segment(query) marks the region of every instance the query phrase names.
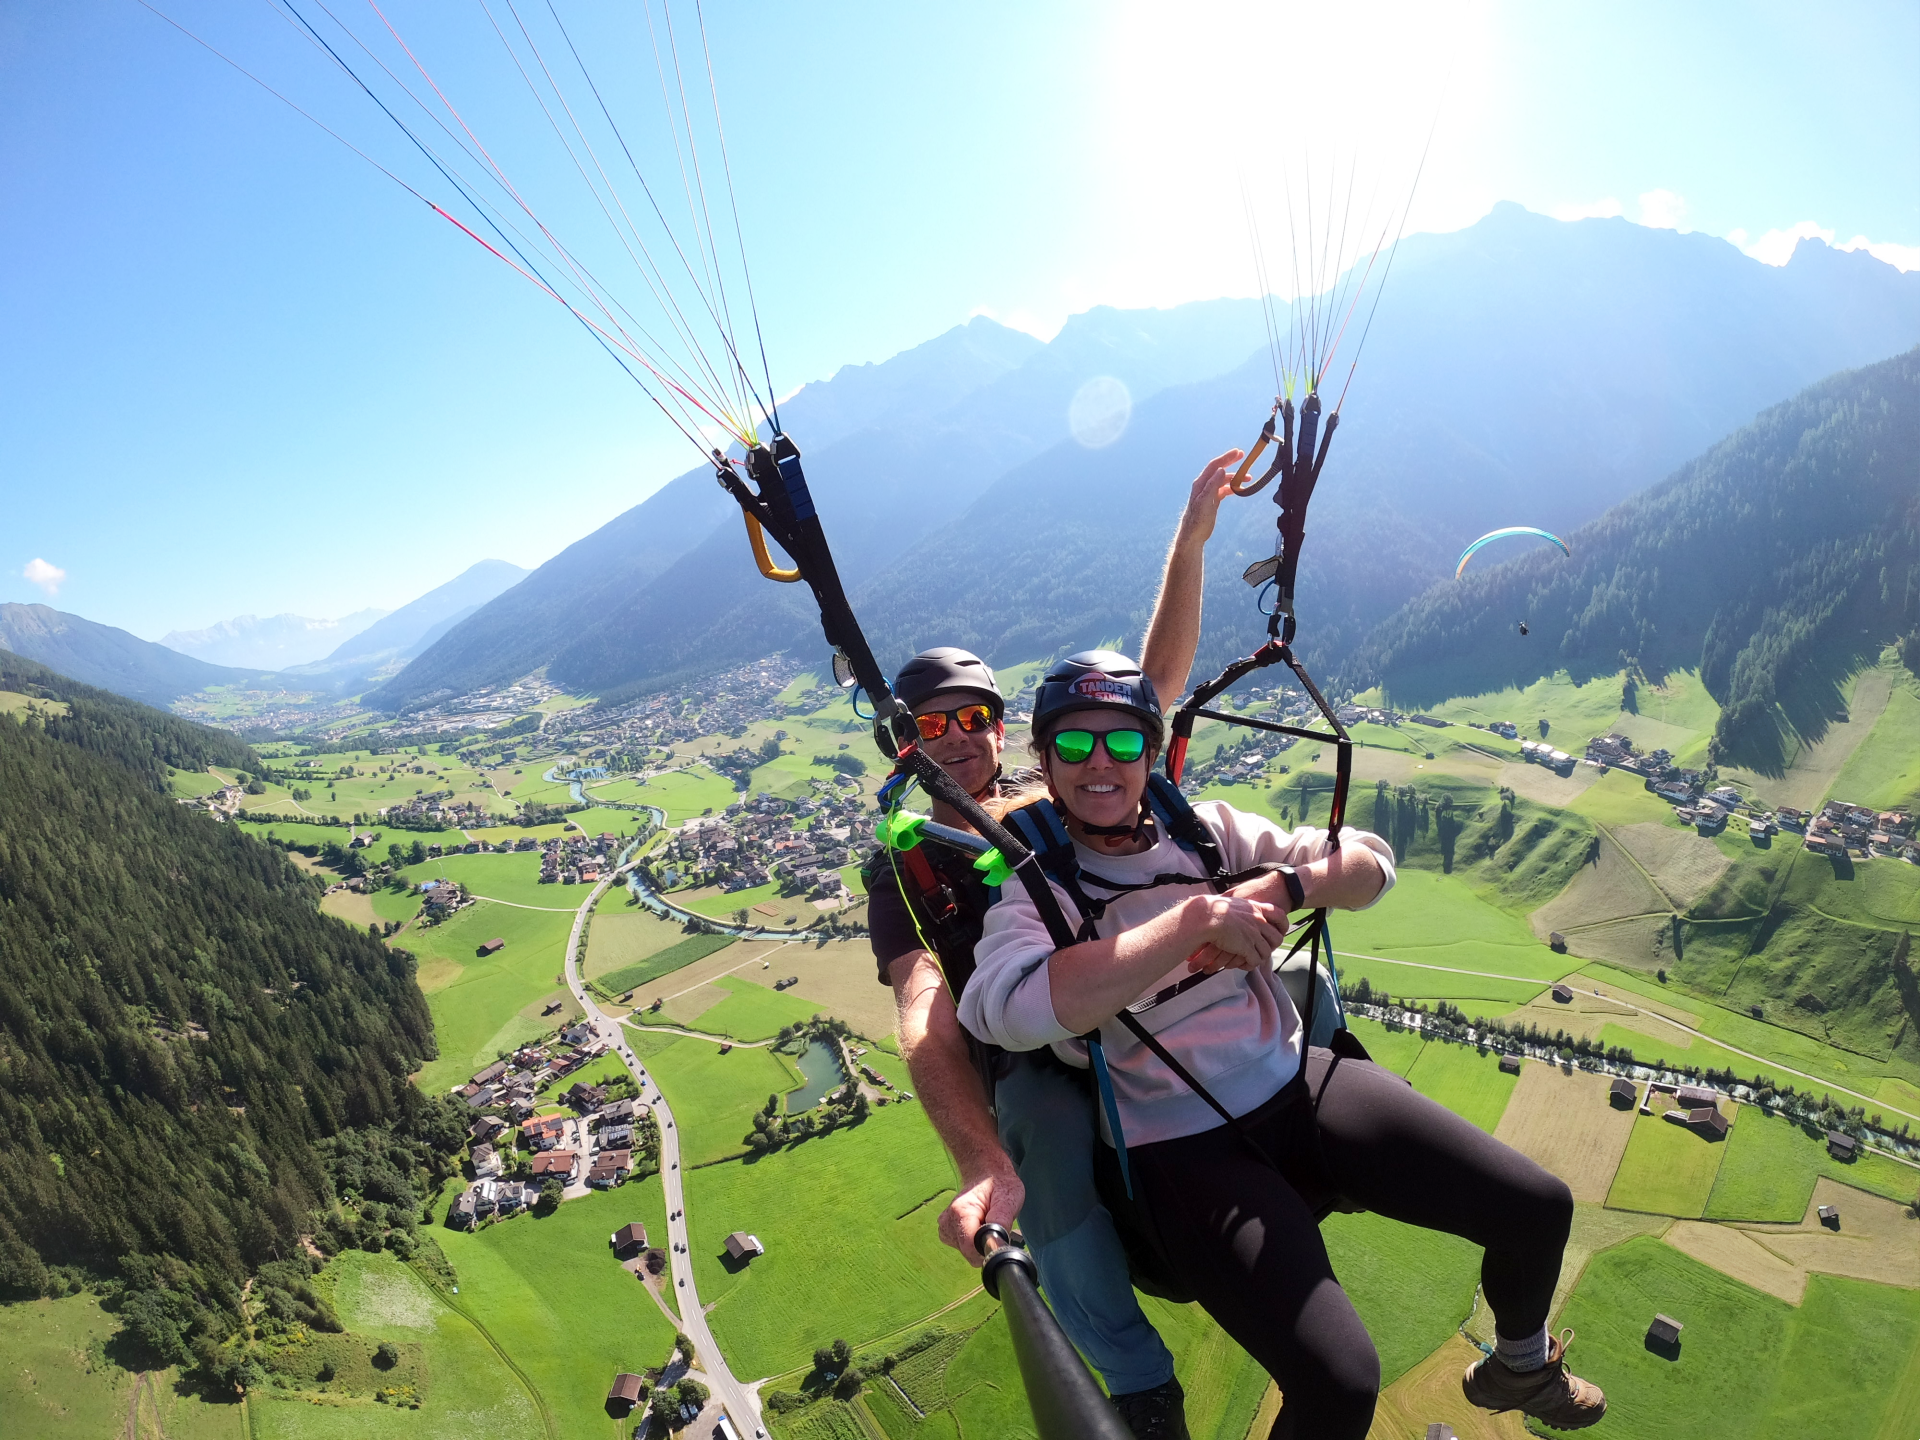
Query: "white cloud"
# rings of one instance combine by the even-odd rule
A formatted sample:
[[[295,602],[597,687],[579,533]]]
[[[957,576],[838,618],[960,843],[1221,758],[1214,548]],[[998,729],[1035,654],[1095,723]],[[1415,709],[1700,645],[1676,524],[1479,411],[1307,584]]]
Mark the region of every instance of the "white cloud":
[[[1903,245],[1891,242],[1873,242],[1863,235],[1859,235],[1835,248],[1845,251],[1864,250],[1878,259],[1904,272],[1920,270],[1920,245]]]
[[[1557,205],[1549,212],[1554,219],[1567,222],[1591,218],[1614,218],[1623,216],[1624,210],[1619,199],[1612,197],[1585,203],[1570,202]]]
[[[1802,239],[1817,239],[1829,245],[1833,243],[1835,232],[1807,219],[1789,228],[1768,230],[1750,244],[1740,245],[1744,252],[1762,263],[1778,267],[1786,265]]]
[[[67,577],[67,571],[39,557],[35,557],[25,567],[22,574],[25,579],[41,589],[51,598],[56,596],[61,585]]]
[[[1664,189],[1655,189],[1639,195],[1640,224],[1650,228],[1680,229],[1687,210],[1685,199],[1675,192]]]

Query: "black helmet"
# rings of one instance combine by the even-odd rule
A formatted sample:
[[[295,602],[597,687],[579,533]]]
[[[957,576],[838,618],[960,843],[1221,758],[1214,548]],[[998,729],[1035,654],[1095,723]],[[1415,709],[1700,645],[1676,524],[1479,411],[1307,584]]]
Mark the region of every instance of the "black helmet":
[[[917,710],[936,695],[948,691],[970,691],[988,698],[997,720],[1003,714],[1004,702],[993,671],[976,655],[962,648],[943,646],[922,651],[910,660],[896,676],[893,687],[897,698],[911,710]]]
[[[1112,705],[1146,721],[1150,735],[1157,741],[1164,737],[1164,716],[1153,684],[1134,660],[1111,650],[1082,651],[1056,663],[1047,673],[1036,694],[1032,724],[1034,735],[1043,737],[1058,718],[1068,712]]]

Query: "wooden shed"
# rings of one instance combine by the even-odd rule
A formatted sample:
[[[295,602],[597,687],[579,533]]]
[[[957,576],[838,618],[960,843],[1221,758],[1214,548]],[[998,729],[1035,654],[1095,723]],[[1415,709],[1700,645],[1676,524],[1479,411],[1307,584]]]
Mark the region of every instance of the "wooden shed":
[[[1819,1222],[1822,1226],[1838,1230],[1840,1222],[1840,1214],[1836,1206],[1828,1204],[1817,1206],[1817,1215]]]
[[[1553,985],[1551,992],[1552,998],[1555,1002],[1565,1004],[1571,1003],[1574,997],[1574,993],[1571,987],[1563,982]]]
[[[1617,1077],[1612,1080],[1610,1087],[1610,1101],[1619,1108],[1630,1109],[1634,1107],[1638,1097],[1637,1088],[1633,1082],[1623,1077]]]
[[[726,1237],[725,1246],[729,1257],[737,1261],[764,1254],[764,1247],[757,1237],[742,1231],[734,1231]]]
[[[611,1235],[610,1243],[617,1254],[633,1249],[644,1249],[648,1242],[646,1229],[642,1223],[634,1222],[620,1228]]]
[[[1518,1075],[1521,1070],[1522,1056],[1516,1053],[1508,1053],[1501,1056],[1499,1062],[1499,1068],[1501,1072],[1509,1074]]]
[[[616,1376],[607,1398],[609,1405],[617,1407],[623,1405],[629,1409],[638,1404],[646,1394],[647,1386],[645,1379],[640,1375],[622,1372]]]
[[[477,949],[477,954],[484,957],[492,955],[504,948],[505,942],[504,938],[496,937],[483,942]]]
[[[1839,1131],[1829,1131],[1826,1136],[1827,1147],[1831,1157],[1838,1160],[1851,1161],[1858,1157],[1859,1142],[1852,1136]]]
[[[1685,1328],[1682,1323],[1662,1313],[1657,1313],[1652,1322],[1647,1333],[1647,1339],[1649,1343],[1670,1347],[1678,1344],[1681,1331]]]

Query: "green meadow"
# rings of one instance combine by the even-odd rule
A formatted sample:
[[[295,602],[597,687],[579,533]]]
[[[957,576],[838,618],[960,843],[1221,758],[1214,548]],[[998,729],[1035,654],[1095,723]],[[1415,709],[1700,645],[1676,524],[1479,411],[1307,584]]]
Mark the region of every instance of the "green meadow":
[[[1658,1114],[1636,1114],[1634,1127],[1606,1200],[1609,1208],[1669,1215],[1681,1218],[1699,1218],[1703,1213],[1730,1141],[1711,1140]]]
[[[1428,1041],[1405,1073],[1415,1089],[1490,1133],[1496,1129],[1519,1078],[1499,1071],[1497,1053],[1457,1044]]]
[[[739,798],[731,781],[704,766],[694,766],[687,769],[650,777],[636,787],[630,802],[654,805],[666,812],[669,825],[676,825],[687,819],[707,814],[717,814]]]
[[[1605,1390],[1610,1404],[1602,1433],[1634,1440],[1802,1440],[1814,1436],[1899,1438],[1920,1431],[1920,1293],[1815,1274],[1800,1305],[1795,1307],[1730,1279],[1650,1237],[1640,1237],[1594,1256],[1557,1323],[1577,1330],[1573,1367]],[[1677,1360],[1654,1352],[1646,1346],[1647,1327],[1655,1313],[1669,1314],[1684,1324]]]
[[[264,822],[246,820],[236,821],[242,832],[263,840],[276,839],[294,844],[324,846],[328,843],[345,847],[356,832],[354,828],[295,822]],[[404,846],[412,836],[402,836],[400,832],[383,830],[376,826],[382,837],[374,849],[374,854],[382,858],[386,856],[385,844],[397,838]]]
[[[1523,920],[1479,896],[1463,877],[1402,866],[1393,890],[1368,910],[1333,915],[1330,925],[1345,980],[1354,981],[1361,973],[1393,993],[1424,996],[1457,995],[1522,1003],[1568,970],[1570,963],[1540,942]],[[1378,977],[1368,971],[1368,956],[1541,982],[1531,987],[1486,981],[1474,975],[1448,975],[1441,969],[1418,974],[1405,964]]]
[[[535,851],[527,852],[447,855],[404,868],[400,873],[414,886],[429,880],[452,880],[462,885],[474,895],[542,910],[573,912],[586,899],[591,887],[539,883],[540,855]]]
[[[565,1202],[549,1216],[523,1215],[471,1232],[435,1232],[459,1277],[458,1306],[477,1320],[539,1393],[561,1436],[622,1434],[603,1409],[613,1375],[663,1363],[672,1347],[674,1329],[640,1281],[621,1267],[609,1247],[610,1234],[629,1221],[640,1220],[652,1234],[665,1233],[665,1208],[658,1176]]]
[[[248,1440],[247,1419],[239,1403],[207,1403],[189,1390],[177,1388],[178,1372],[170,1368],[139,1375],[117,1362],[129,1358],[114,1340],[121,1328],[118,1318],[104,1309],[96,1295],[86,1294],[0,1305],[0,1429],[18,1437],[85,1437],[162,1434],[177,1440]]]
[[[778,992],[740,975],[721,975],[710,983],[729,993],[728,997],[700,1013],[687,1028],[741,1040],[768,1040],[787,1026],[803,1022],[825,1012],[827,1007],[818,1002],[804,1000],[785,992]]]
[[[1440,1232],[1418,1229],[1371,1213],[1330,1215],[1320,1228],[1335,1273],[1368,1328],[1380,1357],[1382,1384],[1389,1384],[1436,1349],[1471,1313],[1479,1279],[1482,1250],[1469,1242]]]
[[[683,1036],[645,1059],[646,1068],[667,1099],[680,1132],[683,1165],[690,1168],[744,1152],[743,1136],[752,1128],[752,1117],[764,1107],[770,1095],[784,1094],[805,1082],[791,1061],[766,1047],[737,1047],[722,1055],[714,1042]]]
[[[752,1377],[781,1373],[804,1363],[815,1347],[842,1336],[857,1347],[912,1325],[976,1287],[976,1272],[939,1242],[934,1223],[953,1191],[954,1175],[945,1153],[918,1105],[876,1109],[867,1120],[749,1162],[734,1161],[684,1172],[696,1282],[719,1341],[737,1375]],[[723,1238],[735,1229],[757,1234],[767,1253],[738,1268],[725,1259]],[[662,1074],[669,1097],[683,1092]]]
[[[588,973],[602,992],[617,996],[651,980],[670,974],[737,942],[730,935],[685,935],[680,926],[654,916],[650,911],[640,910],[596,915],[590,935]],[[608,963],[608,951],[619,957],[670,936],[667,945],[596,975],[593,962]],[[604,949],[601,942],[603,929],[612,932]]]
[[[1886,706],[1868,736],[1862,740],[1841,769],[1833,785],[1833,797],[1883,809],[1920,800],[1920,681],[1889,653],[1879,667],[1891,684]]]
[[[419,959],[419,982],[428,999],[440,1052],[415,1078],[423,1090],[433,1094],[460,1083],[501,1053],[551,1030],[559,1019],[578,1010],[560,981],[571,915],[482,902],[433,927],[408,931],[404,941]],[[492,937],[506,940],[504,948],[489,957],[478,956],[477,948]],[[542,1008],[553,999],[563,1000],[563,1010],[543,1017]]]
[[[542,1427],[535,1397],[499,1356],[482,1326],[454,1307],[466,1298],[443,1296],[391,1255],[349,1251],[331,1262],[321,1277],[348,1332],[376,1341],[390,1341],[405,1350],[418,1345],[425,1360],[426,1386],[419,1410],[401,1409],[357,1397],[281,1398],[269,1391],[256,1391],[248,1406],[252,1440],[465,1440],[476,1433],[535,1434]]]
[[[1755,1106],[1742,1106],[1704,1212],[1707,1219],[1793,1223],[1805,1217],[1816,1179],[1823,1176],[1897,1201],[1910,1202],[1920,1190],[1920,1170],[1879,1154],[1867,1153],[1850,1162],[1835,1161],[1827,1152],[1823,1135]]]

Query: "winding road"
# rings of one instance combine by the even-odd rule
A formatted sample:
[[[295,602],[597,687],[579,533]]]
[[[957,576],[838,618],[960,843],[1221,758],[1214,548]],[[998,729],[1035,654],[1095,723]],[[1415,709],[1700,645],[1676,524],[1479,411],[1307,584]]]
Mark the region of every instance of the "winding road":
[[[681,1329],[694,1343],[700,1372],[705,1376],[715,1398],[724,1406],[742,1435],[765,1435],[756,1394],[733,1375],[715,1340],[698,1297],[696,1278],[691,1261],[690,1240],[680,1165],[679,1135],[669,1104],[632,1051],[621,1023],[601,1012],[584,983],[582,942],[592,910],[605,891],[624,877],[633,861],[628,860],[597,884],[577,909],[566,952],[565,973],[567,984],[596,1035],[619,1054],[660,1124],[662,1177],[668,1216],[669,1260]]]

